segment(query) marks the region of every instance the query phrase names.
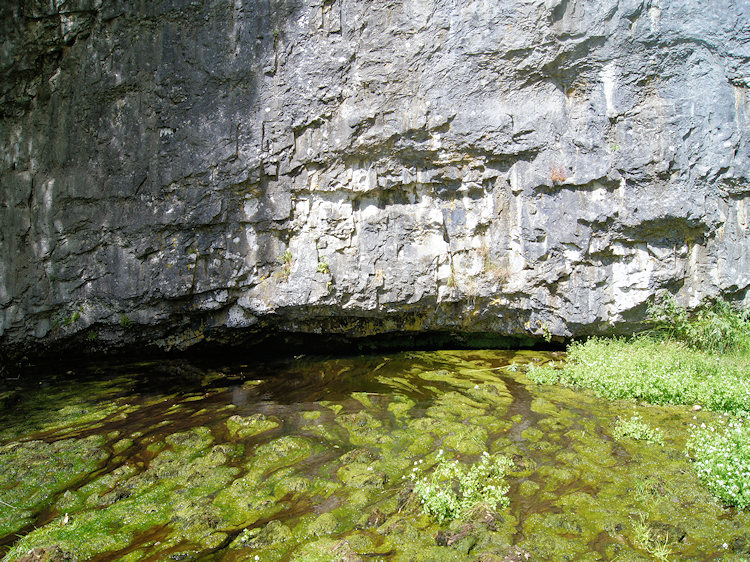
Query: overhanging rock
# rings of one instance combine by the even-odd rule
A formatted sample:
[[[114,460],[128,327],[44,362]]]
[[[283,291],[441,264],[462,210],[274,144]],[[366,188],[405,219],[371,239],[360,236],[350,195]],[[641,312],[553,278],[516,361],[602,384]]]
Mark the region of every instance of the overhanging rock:
[[[561,337],[634,331],[642,324],[648,301],[667,289],[687,306],[716,295],[747,303],[750,280],[750,199],[748,133],[750,122],[750,11],[744,2],[723,1],[709,9],[692,1],[423,1],[307,0],[190,2],[159,0],[138,4],[84,0],[77,2],[5,2],[0,25],[4,39],[0,69],[0,190],[0,340],[4,346],[36,346],[68,341],[93,348],[145,343],[170,349],[270,330],[363,336],[386,332],[450,331]]]

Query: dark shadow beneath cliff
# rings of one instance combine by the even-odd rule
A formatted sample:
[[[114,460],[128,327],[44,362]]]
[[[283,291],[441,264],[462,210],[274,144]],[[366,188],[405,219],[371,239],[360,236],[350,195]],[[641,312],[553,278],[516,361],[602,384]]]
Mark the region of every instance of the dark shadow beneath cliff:
[[[188,364],[198,363],[204,366],[226,362],[256,363],[305,355],[331,355],[344,356],[383,352],[414,350],[463,349],[529,349],[549,351],[563,350],[566,342],[519,336],[509,336],[486,332],[453,332],[443,331],[421,332],[393,332],[361,337],[353,337],[337,334],[313,334],[264,330],[260,331],[235,331],[225,334],[217,334],[184,350],[168,350],[143,344],[109,348],[79,345],[74,340],[62,341],[39,349],[3,350],[0,385],[11,384],[21,379],[36,380],[41,373],[53,371],[72,375],[81,368],[93,364],[118,360],[135,361],[149,361],[157,359],[184,361]]]

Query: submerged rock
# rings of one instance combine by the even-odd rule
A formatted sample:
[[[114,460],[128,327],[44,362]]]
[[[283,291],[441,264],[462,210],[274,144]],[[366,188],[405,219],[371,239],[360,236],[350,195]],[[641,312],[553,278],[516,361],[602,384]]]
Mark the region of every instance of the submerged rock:
[[[245,417],[237,415],[231,416],[226,423],[229,434],[233,437],[245,438],[250,437],[276,427],[278,427],[279,423],[268,419],[261,414],[255,414],[251,416]]]
[[[74,555],[61,549],[59,546],[45,547],[32,549],[24,555],[19,558],[17,562],[77,562],[78,558]]]

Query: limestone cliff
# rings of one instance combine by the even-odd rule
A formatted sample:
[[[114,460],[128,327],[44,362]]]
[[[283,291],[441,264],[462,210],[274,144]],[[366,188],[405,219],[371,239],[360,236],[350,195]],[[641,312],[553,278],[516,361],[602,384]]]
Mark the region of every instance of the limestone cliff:
[[[394,331],[453,331],[560,337],[633,330],[643,320],[647,301],[663,289],[689,305],[716,295],[747,302],[750,279],[750,148],[750,7],[744,0],[462,0],[26,0],[3,3],[0,21],[0,342],[9,345],[80,341],[82,346],[145,342],[166,348],[186,347],[201,340],[270,331],[327,332],[358,336]]]

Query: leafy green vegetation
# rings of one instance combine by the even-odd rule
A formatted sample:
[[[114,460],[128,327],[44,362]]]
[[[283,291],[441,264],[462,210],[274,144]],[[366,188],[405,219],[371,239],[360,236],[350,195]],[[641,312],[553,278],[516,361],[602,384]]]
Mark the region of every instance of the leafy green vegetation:
[[[491,510],[507,506],[509,501],[506,495],[509,489],[504,478],[512,466],[512,462],[504,456],[491,456],[485,451],[476,463],[465,467],[456,460],[451,462],[444,458],[442,448],[437,455],[437,462],[431,474],[425,475],[422,468],[422,461],[416,461],[412,473],[414,481],[414,492],[422,503],[424,511],[441,523],[463,518],[482,505],[486,505]]]
[[[687,446],[688,453],[694,458],[694,464],[699,476],[715,496],[728,505],[744,508],[750,506],[750,419],[728,420],[725,426],[715,426],[703,424],[693,427]]]
[[[611,339],[593,338],[583,342],[573,342],[568,349],[568,362],[561,370],[543,367],[530,370],[530,377],[537,383],[560,383],[571,386],[591,388],[599,395],[611,399],[636,399],[655,404],[699,404],[712,410],[737,413],[747,410],[750,398],[750,379],[748,371],[748,356],[750,352],[750,316],[747,311],[735,311],[724,301],[702,307],[692,315],[667,298],[659,305],[651,308],[651,316],[657,327],[650,333],[629,339],[617,338]]]
[[[78,321],[81,317],[81,312],[79,311],[74,311],[72,315],[71,316],[64,319],[63,324],[63,325],[68,326]]]
[[[715,411],[741,412],[747,409],[750,399],[750,381],[747,357],[740,354],[716,355],[692,349],[681,342],[668,339],[658,339],[652,336],[641,336],[631,339],[617,338],[613,339],[593,338],[583,342],[573,342],[568,348],[568,362],[560,369],[545,367],[530,368],[529,377],[540,385],[560,383],[568,386],[591,388],[597,395],[611,399],[634,399],[656,404],[699,404]]]
[[[712,304],[706,303],[691,315],[686,309],[677,305],[673,298],[669,297],[649,309],[650,317],[655,324],[657,333],[670,339],[683,342],[691,348],[702,351],[719,353],[738,352],[750,353],[750,310],[735,311],[727,301],[719,300]]]
[[[650,309],[656,327],[651,333],[628,339],[609,339],[593,338],[585,342],[575,342],[568,347],[568,363],[560,369],[539,367],[529,369],[529,376],[537,383],[559,383],[569,386],[590,388],[600,396],[612,399],[634,399],[656,404],[695,404],[732,416],[724,427],[702,424],[692,430],[687,448],[699,476],[717,498],[725,504],[742,508],[750,507],[750,424],[746,417],[750,408],[750,312],[746,310],[737,311],[724,301],[705,305],[692,314],[675,304],[674,300],[668,299]],[[618,419],[614,435],[661,443],[661,435],[635,416],[629,420]]]
[[[614,430],[615,437],[619,439],[628,438],[644,441],[657,444],[663,444],[663,438],[659,429],[654,429],[642,420],[638,414],[634,414],[630,419],[617,418]]]

